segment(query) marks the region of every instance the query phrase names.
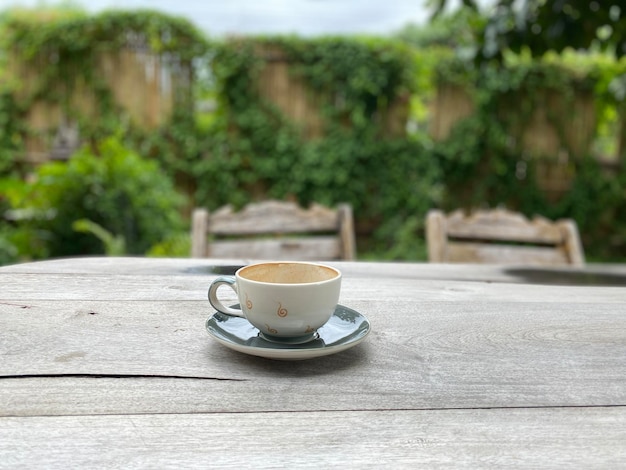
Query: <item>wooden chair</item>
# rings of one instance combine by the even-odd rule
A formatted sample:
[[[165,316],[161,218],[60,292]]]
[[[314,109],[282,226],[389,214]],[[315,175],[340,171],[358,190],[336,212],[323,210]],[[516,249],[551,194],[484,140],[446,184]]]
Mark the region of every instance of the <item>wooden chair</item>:
[[[277,260],[354,260],[356,250],[353,219],[351,206],[347,204],[339,204],[335,210],[316,204],[307,209],[303,209],[295,203],[272,200],[262,202],[252,203],[237,212],[230,206],[223,207],[211,214],[206,209],[198,208],[193,211],[191,257],[268,259]]]
[[[551,221],[542,217],[535,217],[532,221],[520,214],[503,209],[480,210],[468,215],[459,210],[447,215],[437,209],[428,212],[426,222],[426,237],[430,262],[454,262],[531,265],[560,265],[583,266],[585,262],[584,255],[576,223],[572,220]]]

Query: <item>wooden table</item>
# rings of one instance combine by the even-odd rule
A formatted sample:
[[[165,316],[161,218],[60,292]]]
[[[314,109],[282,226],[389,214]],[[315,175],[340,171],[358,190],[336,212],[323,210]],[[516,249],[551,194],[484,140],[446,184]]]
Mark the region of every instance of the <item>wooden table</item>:
[[[208,337],[204,323],[212,311],[205,295],[211,280],[242,262],[189,259],[92,258],[31,263],[0,268],[0,468],[12,468],[374,468],[521,467],[534,468],[625,468],[626,452],[626,269],[599,267],[565,271],[485,266],[352,262],[332,263],[345,273],[340,303],[368,316],[373,330],[363,343],[339,354],[297,362],[269,360],[232,351]],[[589,285],[599,280],[612,286]]]

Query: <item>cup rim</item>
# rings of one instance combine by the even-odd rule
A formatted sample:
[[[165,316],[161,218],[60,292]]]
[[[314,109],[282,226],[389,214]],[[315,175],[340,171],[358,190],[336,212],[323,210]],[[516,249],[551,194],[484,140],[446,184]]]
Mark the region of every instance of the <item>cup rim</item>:
[[[293,261],[285,260],[283,261],[276,261],[258,262],[243,266],[235,272],[235,277],[237,278],[253,284],[290,287],[308,286],[325,284],[335,282],[343,277],[340,270],[332,266],[317,262],[299,261]],[[248,278],[241,275],[241,272],[249,268],[250,268],[262,265],[280,265],[282,264],[296,264],[314,266],[325,268],[334,271],[336,275],[329,279],[318,281],[299,283],[281,283],[260,281]]]

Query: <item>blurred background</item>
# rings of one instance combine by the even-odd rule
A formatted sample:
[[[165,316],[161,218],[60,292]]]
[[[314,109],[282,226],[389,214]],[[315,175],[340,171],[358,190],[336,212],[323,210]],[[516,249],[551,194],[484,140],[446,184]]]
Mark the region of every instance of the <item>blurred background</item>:
[[[350,203],[355,213],[358,259],[426,260],[424,225],[428,209],[505,207],[533,216],[574,219],[578,224],[588,261],[617,262],[626,260],[626,58],[626,9],[620,2],[567,0],[419,1],[330,1],[324,0],[199,2],[97,0],[88,3],[0,2],[0,265],[62,256],[103,255],[189,256],[190,214],[194,207],[216,208],[270,198],[327,204]]]
[[[410,23],[417,24],[425,24],[433,12],[435,5],[427,0],[392,0],[385,2],[370,0],[268,0],[261,2],[250,0],[231,0],[227,2],[194,0],[177,1],[173,0],[92,0],[88,2],[74,2],[73,5],[83,8],[92,15],[107,9],[154,9],[166,14],[184,17],[209,36],[275,34],[294,34],[302,36],[311,36],[343,34],[363,34],[390,35]],[[40,0],[7,0],[9,5],[31,8],[47,6]],[[461,4],[460,0],[450,0],[445,6],[446,11],[452,11]],[[481,0],[481,5],[487,5],[490,0]],[[70,7],[72,3],[65,2],[61,4]]]

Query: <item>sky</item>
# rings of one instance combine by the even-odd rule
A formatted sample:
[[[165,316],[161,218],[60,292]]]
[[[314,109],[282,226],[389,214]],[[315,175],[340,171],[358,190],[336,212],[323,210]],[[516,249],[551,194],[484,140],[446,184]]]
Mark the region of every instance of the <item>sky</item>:
[[[362,34],[385,35],[395,32],[410,22],[420,24],[426,23],[431,11],[427,7],[428,0],[87,0],[70,2],[81,6],[90,12],[96,13],[106,9],[115,8],[131,9],[149,8],[173,15],[185,17],[206,34],[210,36],[222,36],[230,34],[294,34],[305,36],[344,34]],[[13,6],[33,7],[39,5],[54,5],[60,3],[55,1],[29,0],[0,0],[0,10]],[[458,0],[453,0],[451,6],[458,4]]]

